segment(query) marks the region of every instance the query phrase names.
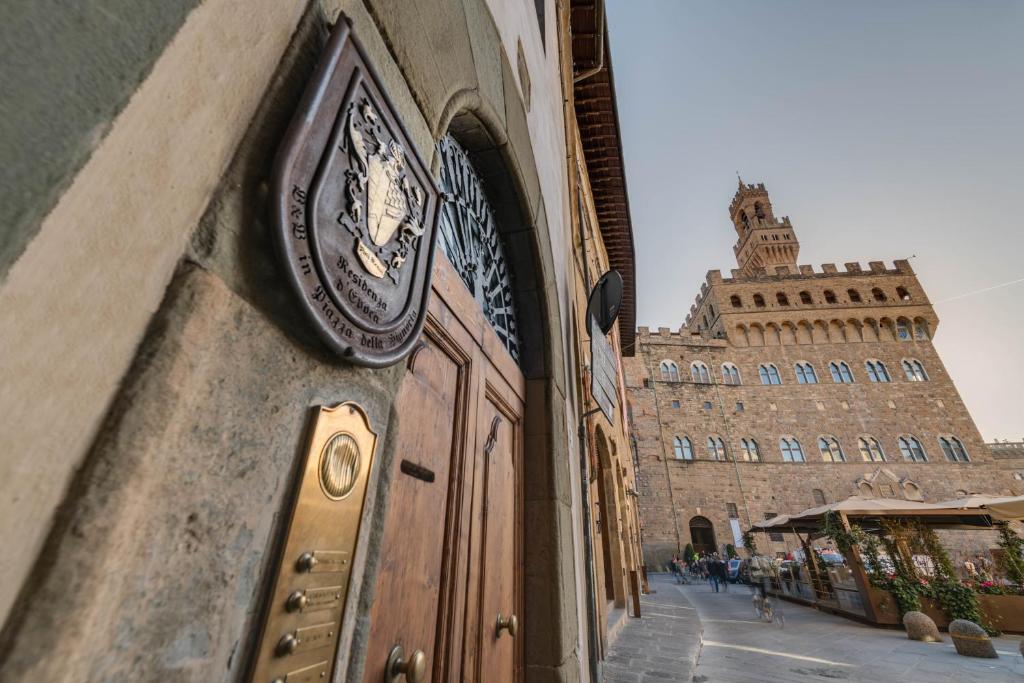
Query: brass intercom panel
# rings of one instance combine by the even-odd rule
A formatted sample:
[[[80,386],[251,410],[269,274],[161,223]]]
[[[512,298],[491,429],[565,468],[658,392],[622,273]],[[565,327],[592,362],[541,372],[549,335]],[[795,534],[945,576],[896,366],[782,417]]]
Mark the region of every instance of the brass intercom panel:
[[[353,558],[377,436],[372,430],[364,410],[356,403],[347,402],[333,408],[320,407],[298,482],[298,491],[291,513],[283,552],[262,631],[252,678],[252,683],[325,683],[330,680],[335,659],[340,627],[348,593]]]

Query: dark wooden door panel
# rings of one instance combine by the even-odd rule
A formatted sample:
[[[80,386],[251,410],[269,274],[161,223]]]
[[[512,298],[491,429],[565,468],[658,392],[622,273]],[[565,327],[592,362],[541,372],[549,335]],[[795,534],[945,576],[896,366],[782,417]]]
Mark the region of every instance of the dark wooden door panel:
[[[476,410],[466,402],[475,398],[471,362],[474,345],[468,334],[456,325],[442,330],[432,317],[423,339],[424,346],[415,352],[398,396],[399,434],[394,457],[390,501],[381,544],[381,565],[377,582],[364,680],[370,683],[382,682],[388,653],[394,645],[401,645],[407,654],[421,649],[428,657],[428,669],[433,673],[443,673],[445,631],[450,621],[444,606],[450,598],[451,570],[448,560],[459,553],[456,524],[462,485],[467,413]]]

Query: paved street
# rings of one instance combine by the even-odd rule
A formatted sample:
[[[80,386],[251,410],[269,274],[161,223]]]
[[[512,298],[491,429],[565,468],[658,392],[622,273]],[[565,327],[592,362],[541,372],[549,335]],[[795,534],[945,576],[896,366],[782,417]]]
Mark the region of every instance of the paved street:
[[[1018,653],[1019,638],[997,638],[998,660],[971,659],[956,655],[950,642],[931,644],[908,641],[903,631],[873,628],[791,603],[781,603],[786,620],[784,628],[755,621],[747,586],[731,586],[728,593],[715,594],[708,585],[675,586],[669,578],[657,576],[650,581],[657,593],[644,597],[644,626],[631,618],[611,650],[603,679],[608,682],[690,681],[701,683],[796,683],[831,680],[912,683],[938,683],[968,681],[972,683],[1024,681],[1024,661]],[[696,669],[691,672],[688,657],[665,657],[667,647],[674,646],[686,653],[695,634],[702,629],[702,642]],[[654,646],[643,649],[645,635]]]

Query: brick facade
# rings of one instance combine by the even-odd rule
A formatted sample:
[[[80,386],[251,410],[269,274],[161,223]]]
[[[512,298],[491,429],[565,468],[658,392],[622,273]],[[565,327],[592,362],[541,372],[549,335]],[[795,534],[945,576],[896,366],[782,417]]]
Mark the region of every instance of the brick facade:
[[[1011,464],[994,460],[931,341],[939,320],[908,262],[845,265],[844,271],[826,263],[819,272],[809,266],[776,265],[773,275],[750,265],[737,250],[741,268],[728,279],[711,270],[684,325],[679,330],[638,328],[636,358],[625,359],[627,388],[639,460],[638,482],[646,564],[655,568],[693,539],[689,524],[698,516],[711,522],[718,550],[734,541],[730,513],[742,529],[772,513],[791,513],[855,494],[937,501],[970,492],[1006,495],[1020,492],[1023,483],[1012,476]],[[780,439],[798,440],[805,462],[785,462]],[[741,186],[730,213],[735,221],[746,194],[766,196],[763,185]],[[901,452],[900,437],[913,451],[912,436],[921,444],[926,462],[909,461]],[[759,541],[761,551],[782,552],[797,545],[793,538],[773,543]],[[818,447],[821,437],[838,442],[842,455],[825,456]],[[760,462],[748,462],[743,440],[756,442]],[[721,440],[727,454],[716,461],[707,439]],[[860,452],[861,439],[875,439],[881,451]],[[816,383],[798,383],[797,363],[807,381],[809,364]],[[835,382],[829,365],[834,363],[842,380],[847,366],[849,382]],[[690,440],[693,460],[684,446],[677,455],[676,438]],[[793,245],[775,254],[783,260],[799,251]],[[955,541],[988,544],[987,534]],[[739,371],[736,385],[723,366]],[[911,379],[920,364],[926,379]],[[963,460],[954,436],[967,454]],[[744,244],[743,225],[736,223]]]

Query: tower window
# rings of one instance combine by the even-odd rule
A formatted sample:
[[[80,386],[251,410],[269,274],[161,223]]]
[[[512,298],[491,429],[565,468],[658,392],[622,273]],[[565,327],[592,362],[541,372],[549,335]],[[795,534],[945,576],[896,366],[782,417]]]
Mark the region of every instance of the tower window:
[[[737,519],[739,518],[736,504],[731,502],[726,504],[727,514],[730,519]]]
[[[929,337],[927,328],[927,324],[922,320],[916,319],[914,324],[915,338],[918,340],[927,340]]]
[[[784,437],[780,439],[780,449],[782,456],[784,462],[806,462],[799,441],[795,438],[788,438]]]
[[[821,436],[818,441],[819,450],[823,460],[827,462],[844,462],[845,458],[839,442],[834,436]]]
[[[911,300],[911,296],[906,288],[902,286],[898,286],[896,290],[897,295],[900,300],[907,301]]]
[[[809,305],[813,303],[812,297],[808,291],[801,291],[799,295],[802,304]]]
[[[760,202],[755,202],[754,207],[756,217],[763,220],[766,216],[762,206]]]
[[[663,381],[679,382],[679,374],[677,365],[673,361],[665,360],[660,363],[660,374]]]
[[[824,296],[826,303],[833,304],[837,303],[837,299],[835,293],[831,290],[824,290]]]
[[[901,364],[906,376],[909,381],[927,381],[928,377],[922,363],[915,359],[904,359]]]
[[[887,383],[892,380],[885,365],[881,361],[873,360],[869,360],[864,364],[870,381],[877,383]]]
[[[730,303],[733,308],[742,308],[742,302],[741,298],[737,295],[732,295],[730,298]]]
[[[687,437],[680,438],[678,436],[673,439],[673,447],[674,455],[677,460],[693,460],[694,458],[691,440]]]
[[[741,210],[739,215],[741,223],[745,231],[750,229],[748,216],[744,210]]]
[[[798,384],[817,384],[818,382],[814,368],[810,363],[804,362],[798,362],[795,366],[796,377]]]
[[[737,385],[741,384],[739,372],[737,367],[731,363],[724,363],[722,366],[722,373],[724,384]]]
[[[698,383],[707,384],[711,382],[707,365],[699,361],[691,363],[691,375],[693,382]]]
[[[850,301],[854,303],[859,303],[862,301],[860,293],[856,289],[848,289],[848,296]]]
[[[834,383],[839,383],[852,384],[854,381],[849,367],[847,363],[843,361],[831,362],[829,365],[829,369]]]
[[[955,437],[950,436],[948,437],[940,437],[938,440],[942,450],[948,461],[955,462],[970,462],[967,453],[961,441]]]
[[[866,462],[885,462],[885,457],[884,452],[878,440],[873,437],[867,436],[858,439],[859,450],[863,460]]]
[[[709,436],[707,440],[707,447],[709,459],[718,461],[726,459],[726,452],[724,443],[721,438]]]
[[[788,298],[786,294],[778,291],[777,296],[777,301],[779,305],[784,306],[789,306]]]
[[[759,375],[763,385],[781,385],[781,379],[777,367],[772,364],[763,364],[759,366]]]
[[[753,299],[756,307],[761,308],[765,308],[765,302],[763,296],[760,294],[754,294]]]
[[[879,302],[883,302],[887,301],[887,297],[881,289],[876,287],[872,289],[872,296],[875,301]]]
[[[927,462],[927,457],[922,445],[918,439],[910,434],[899,437],[898,441],[901,453],[904,459],[911,462]]]
[[[897,338],[901,341],[909,341],[911,338],[911,329],[909,321],[902,318],[897,321],[896,328]]]
[[[741,441],[741,445],[742,457],[744,461],[755,462],[760,462],[761,458],[757,442],[752,438],[743,438]]]

